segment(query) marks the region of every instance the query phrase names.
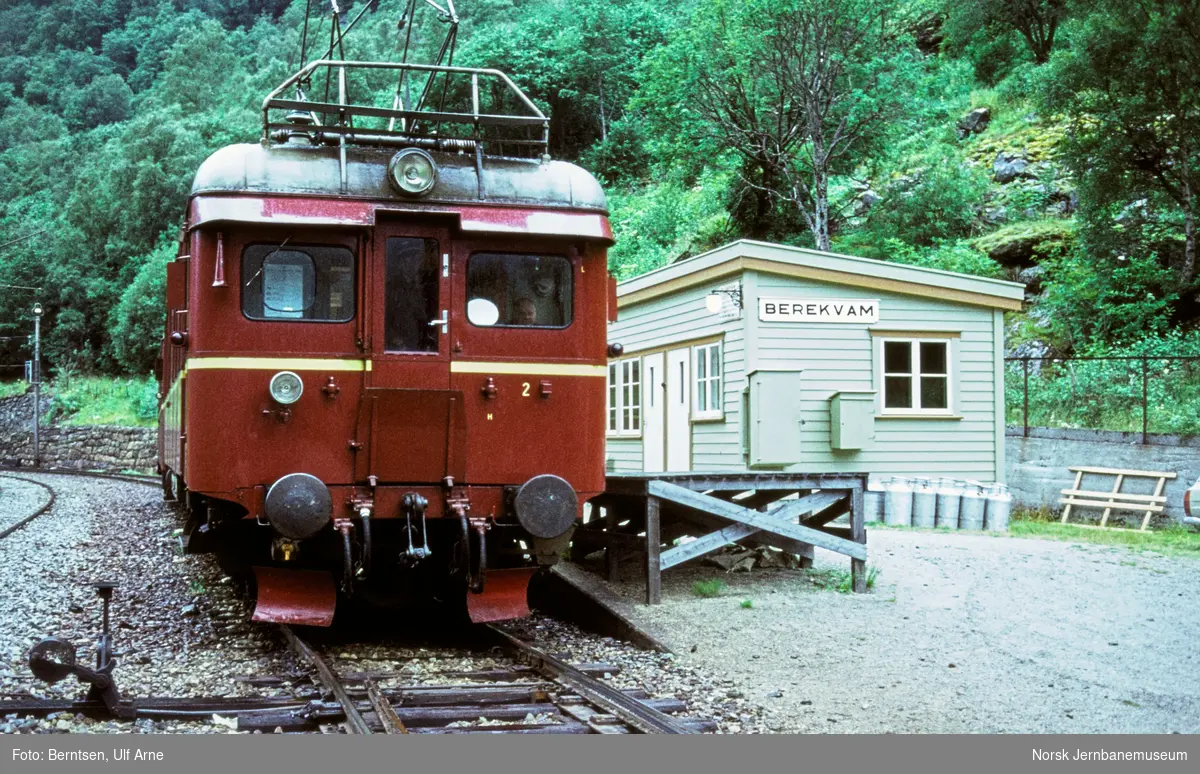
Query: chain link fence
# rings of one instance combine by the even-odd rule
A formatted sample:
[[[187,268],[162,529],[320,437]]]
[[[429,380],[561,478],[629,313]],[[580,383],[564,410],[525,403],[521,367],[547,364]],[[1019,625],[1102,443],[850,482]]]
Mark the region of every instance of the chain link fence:
[[[1144,444],[1150,434],[1173,434],[1187,436],[1200,434],[1200,356],[1022,357],[1005,357],[1006,420],[1008,425],[1022,427],[1027,437],[1030,427],[1068,428],[1140,432]]]

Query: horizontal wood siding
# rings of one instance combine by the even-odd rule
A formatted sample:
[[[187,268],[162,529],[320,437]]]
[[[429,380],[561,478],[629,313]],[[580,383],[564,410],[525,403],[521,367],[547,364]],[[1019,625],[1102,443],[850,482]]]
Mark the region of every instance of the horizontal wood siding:
[[[1002,390],[1002,373],[996,373],[993,310],[913,296],[866,291],[855,288],[759,273],[756,282],[758,295],[813,298],[879,298],[880,320],[874,326],[847,324],[757,323],[757,369],[800,368],[800,398],[802,402],[801,461],[794,469],[808,472],[865,471],[875,474],[936,474],[989,481],[998,479],[996,444],[996,390]],[[874,419],[875,438],[872,447],[858,452],[831,450],[829,400],[834,392],[846,390],[877,390],[873,358],[873,343],[868,327],[913,331],[934,330],[961,332],[954,364],[954,410],[963,419]],[[747,307],[757,313],[757,298],[747,300]]]
[[[704,299],[710,290],[730,284],[729,278],[621,308],[619,321],[609,326],[609,342],[620,342],[628,355],[716,335],[723,335],[724,420],[697,422],[692,425],[692,468],[698,471],[744,469],[743,396],[749,370],[802,369],[799,376],[802,425],[800,462],[789,470],[818,473],[863,471],[875,474],[941,475],[989,481],[1000,479],[997,438],[1003,439],[1002,417],[995,415],[1004,373],[996,368],[996,325],[993,310],[929,298],[880,292],[758,272],[743,275],[744,309],[742,319],[724,320],[706,310]],[[865,324],[764,323],[757,320],[758,295],[813,298],[859,298],[880,300],[880,321],[872,327],[912,331],[938,330],[962,333],[955,341],[954,408],[961,419],[875,419],[872,449],[834,452],[830,447],[830,396],[840,390],[877,390],[873,359],[873,340]],[[641,438],[608,438],[607,457],[618,473],[642,470]]]
[[[645,350],[660,349],[712,336],[723,336],[723,385],[725,422],[699,422],[693,425],[692,444],[692,468],[697,469],[727,469],[741,465],[741,390],[745,387],[743,321],[739,319],[726,320],[706,310],[705,299],[712,289],[726,285],[728,280],[693,288],[620,310],[620,319],[609,326],[608,341],[621,343],[625,349],[625,358]],[[608,437],[606,459],[611,460],[616,472],[640,472],[642,468],[642,439],[625,439]]]
[[[643,470],[642,442],[640,438],[615,438],[609,437],[606,443],[606,469],[610,472],[639,472]]]

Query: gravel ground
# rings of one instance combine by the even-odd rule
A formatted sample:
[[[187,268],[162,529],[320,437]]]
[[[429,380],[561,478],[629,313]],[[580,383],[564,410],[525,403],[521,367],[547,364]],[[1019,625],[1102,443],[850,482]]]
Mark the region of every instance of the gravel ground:
[[[79,698],[85,690],[71,677],[51,687],[34,679],[27,668],[28,648],[46,636],[58,636],[80,646],[80,659],[91,662],[101,622],[101,607],[91,584],[102,579],[118,582],[112,612],[119,665],[115,674],[124,697],[205,696],[287,693],[287,688],[252,687],[233,679],[241,675],[289,675],[298,667],[273,627],[247,623],[248,606],[211,556],[183,556],[178,547],[179,516],[162,504],[156,487],[78,477],[43,476],[21,473],[54,486],[58,497],[54,509],[0,542],[0,587],[19,591],[0,595],[0,695]],[[513,631],[570,662],[610,663],[621,669],[607,678],[620,687],[641,687],[654,697],[674,696],[687,702],[693,717],[719,717],[726,732],[760,727],[759,713],[730,697],[732,681],[712,678],[703,667],[583,632],[571,625],[539,616],[513,625]],[[503,653],[471,649],[472,638],[459,631],[441,635],[399,638],[393,633],[373,637],[350,626],[340,631],[312,632],[312,641],[338,671],[396,671],[404,674],[380,685],[463,682],[442,672],[485,669],[512,663]],[[136,726],[65,715],[45,719],[0,717],[0,733],[91,732],[227,733],[231,730],[216,722],[138,722]],[[0,476],[0,525],[25,516],[46,501],[43,489]]]
[[[747,702],[734,677],[720,674],[709,665],[675,655],[646,651],[609,637],[600,637],[581,631],[571,624],[540,616],[513,624],[511,632],[532,642],[550,654],[578,663],[604,663],[619,666],[622,670],[607,679],[618,688],[640,688],[653,697],[674,697],[686,702],[689,716],[717,720],[720,733],[762,732],[766,730],[765,708]]]
[[[182,556],[176,534],[179,518],[163,504],[157,487],[85,478],[41,476],[23,471],[22,476],[48,482],[57,492],[55,508],[0,542],[0,586],[11,591],[0,596],[0,694],[77,698],[84,690],[73,677],[49,687],[33,678],[27,667],[28,648],[44,637],[57,636],[80,646],[80,660],[91,662],[101,623],[101,607],[91,584],[103,579],[117,582],[112,609],[115,648],[121,655],[116,675],[124,697],[237,695],[248,691],[233,676],[284,671],[285,651],[271,630],[248,626],[246,606],[210,556]],[[0,733],[48,731],[127,732],[222,732],[228,729],[206,722],[113,723],[66,715],[46,719],[0,718]],[[24,515],[44,501],[44,493],[17,489],[14,480],[0,477],[0,523],[11,521],[14,510]]]
[[[0,532],[27,517],[47,503],[49,495],[45,490],[35,484],[16,478],[0,475]]]
[[[760,713],[765,729],[777,732],[866,733],[891,732],[948,733],[1200,733],[1200,619],[1195,614],[1200,560],[1113,547],[968,534],[875,530],[868,533],[872,565],[881,571],[872,593],[860,596],[836,592],[836,573],[848,570],[847,559],[818,550],[815,572],[777,569],[728,574],[713,566],[680,567],[663,574],[663,605],[637,608],[679,654],[679,668],[694,668],[735,685],[728,695],[745,694],[743,715]],[[697,579],[722,578],[728,587],[716,598],[697,598],[690,588]],[[617,591],[638,602],[643,592],[631,563]]]

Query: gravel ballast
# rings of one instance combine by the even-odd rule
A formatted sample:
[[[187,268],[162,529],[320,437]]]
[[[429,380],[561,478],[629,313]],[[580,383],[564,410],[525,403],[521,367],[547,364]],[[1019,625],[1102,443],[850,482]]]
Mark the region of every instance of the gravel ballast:
[[[293,658],[274,626],[248,623],[248,605],[211,555],[183,556],[177,534],[181,518],[162,503],[158,487],[88,478],[41,475],[22,471],[20,475],[47,482],[58,492],[55,508],[0,542],[0,585],[16,592],[0,595],[0,695],[81,698],[85,690],[73,677],[49,687],[29,674],[27,650],[43,637],[58,636],[75,644],[84,663],[92,661],[102,610],[92,584],[103,579],[118,582],[112,609],[115,646],[120,655],[115,677],[125,698],[287,694],[292,689],[286,680],[274,688],[233,679],[242,675],[287,676],[310,672]],[[614,664],[619,669],[605,678],[620,687],[641,688],[653,697],[676,697],[688,703],[692,717],[720,717],[722,731],[739,731],[755,725],[758,716],[727,696],[733,689],[694,664],[680,665],[672,656],[646,651],[539,615],[511,625],[514,632],[567,661]],[[395,621],[387,633],[333,630],[309,633],[336,671],[395,671],[402,675],[380,685],[463,682],[443,672],[487,669],[512,663],[502,652],[474,647],[460,632],[440,637],[420,630],[422,618],[413,618],[414,636],[397,638]],[[234,730],[220,721],[100,722],[66,713],[43,719],[0,716],[0,733],[130,732],[228,733]],[[27,515],[46,501],[46,493],[38,487],[0,477],[0,523]]]
[[[49,503],[50,495],[44,488],[21,478],[9,476],[0,476],[0,534],[16,525]]]
[[[661,632],[682,662],[732,681],[771,731],[841,733],[915,732],[930,733],[1200,733],[1200,619],[1195,614],[1196,591],[1200,586],[1200,558],[1174,557],[1116,547],[979,535],[873,529],[869,534],[870,565],[881,571],[869,595],[837,593],[829,573],[849,569],[846,558],[818,550],[816,572],[776,569],[728,574],[713,566],[687,565],[663,573],[663,605],[636,605],[636,614]],[[635,563],[625,565],[618,591],[639,603],[643,592]],[[727,585],[716,598],[696,597],[693,582],[715,577]]]
[[[84,664],[93,661],[103,611],[92,584],[106,580],[118,583],[111,610],[115,648],[120,654],[116,677],[123,697],[172,696],[216,696],[249,693],[233,676],[283,670],[285,652],[270,628],[250,627],[245,603],[211,556],[183,556],[176,533],[181,519],[163,504],[158,487],[88,478],[43,475],[22,471],[20,476],[46,482],[57,491],[54,508],[0,542],[0,585],[10,591],[0,596],[0,694],[79,698],[85,690],[73,677],[51,686],[37,681],[28,671],[27,656],[30,646],[50,635],[75,643]],[[0,718],[0,732],[223,732],[229,729],[209,722],[158,722],[118,723],[65,715],[44,719]],[[2,477],[5,498],[0,503],[0,521],[9,520],[9,508],[18,506],[6,496],[17,488],[13,479]],[[41,490],[28,496],[37,504],[46,501]]]

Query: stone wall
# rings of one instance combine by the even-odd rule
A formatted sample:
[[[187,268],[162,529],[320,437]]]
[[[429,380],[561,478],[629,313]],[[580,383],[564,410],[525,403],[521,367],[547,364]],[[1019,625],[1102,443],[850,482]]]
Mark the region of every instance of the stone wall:
[[[113,471],[130,470],[149,472],[155,468],[157,455],[157,430],[153,428],[138,428],[115,426],[49,426],[43,421],[40,431],[41,463],[47,466]],[[0,459],[10,464],[32,465],[33,460],[31,414],[33,403],[32,393],[0,400]],[[42,411],[46,411],[50,402],[43,396]]]
[[[1006,477],[1016,505],[1029,508],[1048,508],[1059,512],[1062,507],[1057,502],[1063,489],[1073,486],[1075,474],[1068,470],[1069,465],[1174,472],[1178,477],[1167,482],[1164,518],[1183,518],[1182,493],[1200,477],[1200,439],[1153,435],[1147,440],[1151,442],[1143,446],[1140,433],[1040,428],[1030,428],[1030,438],[1023,437],[1022,428],[1009,428],[1006,446]],[[1154,480],[1131,478],[1121,491],[1153,495]],[[1084,477],[1083,488],[1112,487],[1112,478]]]

